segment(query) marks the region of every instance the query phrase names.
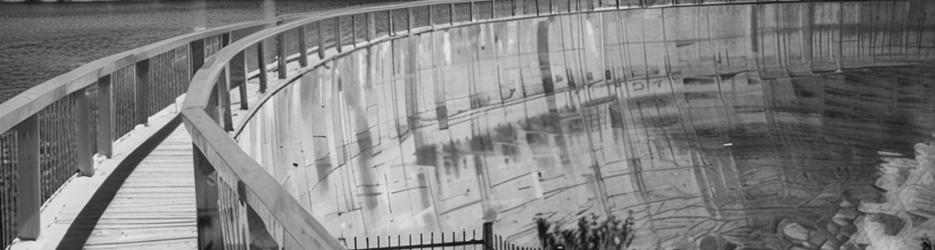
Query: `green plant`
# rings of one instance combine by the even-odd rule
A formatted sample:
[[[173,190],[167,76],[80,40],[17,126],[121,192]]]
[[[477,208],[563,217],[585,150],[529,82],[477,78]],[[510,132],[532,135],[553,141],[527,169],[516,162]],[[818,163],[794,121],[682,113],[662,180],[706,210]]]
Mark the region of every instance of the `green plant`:
[[[926,235],[921,238],[921,242],[922,250],[935,250],[935,246],[932,241],[928,236],[929,235]]]
[[[592,214],[589,216],[583,216],[578,219],[575,229],[562,229],[556,224],[541,216],[534,217],[540,242],[543,249],[596,250],[621,249],[629,246],[634,238],[633,233],[633,219],[631,214],[626,219],[622,220],[612,215],[608,216],[602,220],[599,216]]]

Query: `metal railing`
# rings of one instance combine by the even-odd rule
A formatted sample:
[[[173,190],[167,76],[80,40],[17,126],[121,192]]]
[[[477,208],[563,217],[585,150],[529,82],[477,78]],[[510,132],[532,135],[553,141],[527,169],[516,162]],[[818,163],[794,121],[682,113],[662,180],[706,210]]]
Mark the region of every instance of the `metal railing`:
[[[563,0],[490,0],[486,1],[444,0],[371,7],[334,12],[297,21],[258,32],[230,45],[222,50],[195,75],[182,111],[182,116],[195,145],[196,186],[199,222],[199,243],[201,247],[219,244],[232,248],[246,248],[257,237],[269,237],[283,248],[318,249],[344,249],[343,244],[339,242],[261,165],[242,149],[229,132],[235,130],[231,115],[232,111],[231,95],[239,95],[239,108],[245,110],[252,105],[262,105],[263,99],[258,103],[251,104],[244,67],[253,64],[259,65],[262,72],[273,72],[273,75],[259,74],[259,93],[268,97],[270,79],[286,81],[298,76],[289,73],[289,45],[298,51],[297,64],[303,69],[315,68],[360,47],[412,34],[484,22],[622,9],[705,4],[724,4],[780,1],[743,1]],[[269,46],[275,46],[276,60],[271,60],[263,54]],[[268,232],[265,236],[251,235],[254,229]],[[317,55],[318,63],[311,64],[309,55]],[[245,56],[249,53],[259,54],[255,57]],[[762,69],[766,74],[771,69]]]
[[[97,60],[31,88],[0,105],[0,190],[0,240],[5,246],[17,238],[24,240],[35,240],[40,234],[39,207],[77,172],[81,176],[91,176],[94,172],[93,154],[98,154],[110,158],[113,152],[113,143],[133,130],[135,126],[148,123],[148,118],[171,104],[188,89],[191,77],[204,61],[229,43],[275,23],[271,20],[239,23],[180,36]]]
[[[409,234],[405,236],[401,235],[381,237],[380,236],[359,238],[353,237],[349,239],[341,238],[338,239],[349,249],[354,250],[391,250],[414,249],[480,249],[503,250],[542,250],[537,247],[522,246],[515,244],[503,239],[503,237],[493,233],[493,222],[485,222],[482,227],[482,231],[479,236],[476,230],[469,232],[463,229],[461,232],[439,233],[440,234],[431,233]]]

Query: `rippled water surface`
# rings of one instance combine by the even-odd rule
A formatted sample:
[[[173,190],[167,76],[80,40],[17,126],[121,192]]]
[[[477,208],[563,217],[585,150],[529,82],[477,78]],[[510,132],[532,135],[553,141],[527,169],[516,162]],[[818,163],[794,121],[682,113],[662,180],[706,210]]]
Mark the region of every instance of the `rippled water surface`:
[[[330,9],[377,2],[391,2],[376,0],[333,0],[317,1],[283,0],[271,1],[248,0],[244,1],[143,1],[121,2],[24,4],[18,3],[0,3],[0,103],[30,87],[96,59],[145,45],[171,37],[191,32],[197,27],[214,27],[226,24],[261,19],[264,15],[264,6],[272,6],[277,14],[286,14],[306,12],[317,12]]]

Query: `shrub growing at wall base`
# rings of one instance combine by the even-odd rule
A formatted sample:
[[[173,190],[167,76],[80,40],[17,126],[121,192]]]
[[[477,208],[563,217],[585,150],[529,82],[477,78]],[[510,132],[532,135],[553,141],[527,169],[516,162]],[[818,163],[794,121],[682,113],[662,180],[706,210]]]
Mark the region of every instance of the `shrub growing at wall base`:
[[[597,250],[620,249],[628,247],[633,242],[633,219],[631,214],[624,220],[612,215],[602,219],[594,213],[589,216],[583,216],[578,219],[577,226],[573,229],[563,229],[558,225],[541,216],[534,218],[537,228],[538,236],[543,249],[551,250],[556,249],[581,250]]]

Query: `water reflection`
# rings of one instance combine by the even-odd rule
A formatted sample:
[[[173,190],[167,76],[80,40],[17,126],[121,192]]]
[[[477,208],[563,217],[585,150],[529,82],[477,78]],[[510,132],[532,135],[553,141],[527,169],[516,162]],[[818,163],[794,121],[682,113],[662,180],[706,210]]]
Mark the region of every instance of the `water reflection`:
[[[912,146],[935,129],[935,74],[930,66],[865,67],[928,59],[929,52],[907,36],[922,39],[930,31],[865,17],[851,18],[847,13],[892,6],[911,8],[908,2],[821,3],[672,8],[539,18],[475,25],[416,35],[370,46],[313,70],[265,104],[238,137],[241,146],[271,172],[336,236],[379,235],[478,228],[482,219],[495,219],[495,231],[514,242],[536,244],[533,217],[546,216],[571,228],[579,216],[591,214],[635,217],[638,234],[634,245],[639,248],[692,249],[704,246],[741,246],[782,249],[798,244],[841,246],[854,232],[853,217],[838,218],[848,203],[877,202],[883,197],[873,184],[881,154],[912,156]],[[805,240],[789,236],[783,229],[794,223],[807,229]],[[896,17],[898,7],[867,14]],[[886,42],[868,44],[863,36]]]

